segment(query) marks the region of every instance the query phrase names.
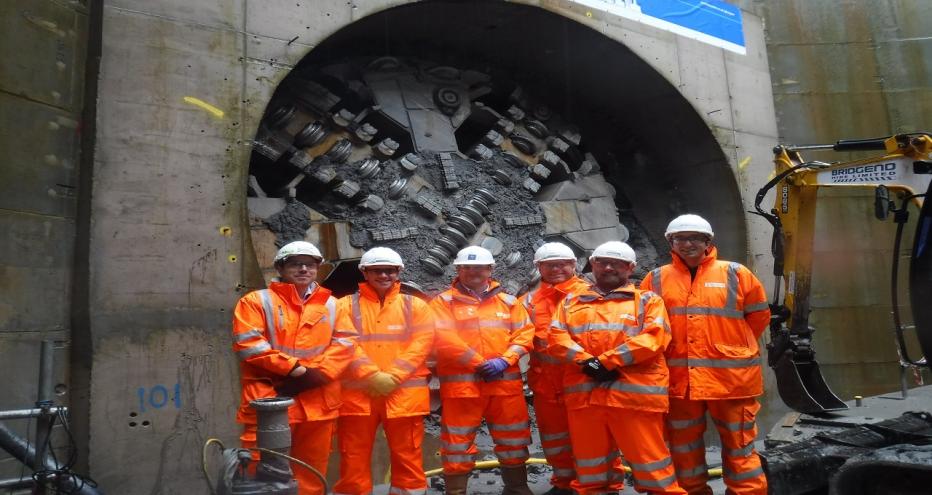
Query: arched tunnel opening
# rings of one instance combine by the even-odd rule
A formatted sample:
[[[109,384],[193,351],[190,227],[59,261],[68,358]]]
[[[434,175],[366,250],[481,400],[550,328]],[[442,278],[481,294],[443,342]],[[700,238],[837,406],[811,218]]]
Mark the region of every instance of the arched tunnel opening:
[[[747,250],[744,219],[737,184],[722,150],[706,123],[670,82],[622,43],[581,24],[541,8],[502,2],[439,1],[418,3],[385,10],[348,25],[314,48],[278,86],[257,131],[250,167],[249,200],[254,247],[267,278],[275,274],[270,260],[276,245],[301,238],[319,244],[328,261],[320,275],[337,295],[351,293],[360,277],[356,266],[360,253],[376,244],[393,247],[407,260],[404,278],[411,290],[430,295],[446,288],[454,272],[450,262],[458,249],[470,243],[486,246],[497,256],[496,276],[510,293],[518,293],[536,282],[531,257],[539,243],[557,239],[570,245],[580,257],[580,268],[593,247],[607,240],[627,240],[638,252],[640,270],[650,269],[668,257],[663,231],[670,218],[685,211],[703,214],[714,223],[720,252],[742,260]]]

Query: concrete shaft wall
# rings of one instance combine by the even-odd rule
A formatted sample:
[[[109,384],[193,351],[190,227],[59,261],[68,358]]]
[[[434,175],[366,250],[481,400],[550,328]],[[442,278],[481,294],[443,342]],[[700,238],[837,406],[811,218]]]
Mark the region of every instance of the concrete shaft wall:
[[[238,430],[232,419],[238,398],[236,364],[229,350],[229,312],[244,287],[261,284],[248,234],[244,196],[251,138],[278,82],[321,41],[348,24],[407,1],[329,1],[115,0],[104,2],[96,131],[89,206],[88,254],[76,262],[89,270],[86,286],[87,352],[80,364],[91,371],[77,386],[87,388],[89,397],[78,406],[85,429],[89,472],[108,493],[191,493],[201,489],[200,447],[210,435],[234,445]],[[629,21],[560,1],[522,2],[556,13],[624,44],[675,88],[708,126],[731,172],[745,210],[770,170],[770,150],[777,136],[761,19],[751,14],[743,16],[749,55],[740,56]],[[731,241],[733,258],[748,261],[765,274],[769,235],[761,222],[751,218],[733,225],[743,234]],[[640,107],[646,134],[674,137],[655,143],[677,149],[675,116],[656,115]],[[695,196],[683,208],[735,211],[735,199]],[[54,265],[66,272],[68,264],[53,256],[27,263],[30,275]],[[41,236],[68,233],[37,226],[18,210],[25,230]],[[22,248],[3,258],[4,267],[24,265]],[[49,327],[62,324],[47,311],[36,311],[29,322],[53,319]],[[67,305],[67,291],[52,292],[52,297]],[[662,198],[666,191],[660,181],[654,194]],[[690,156],[689,146],[670,155]],[[67,217],[56,210],[44,214]]]
[[[0,376],[6,377],[0,396],[0,410],[30,408],[37,399],[40,348],[42,339],[55,341],[55,363],[53,383],[59,385],[56,399],[65,406],[71,401],[72,391],[68,389],[68,352],[71,334],[71,304],[80,132],[88,17],[85,7],[80,2],[16,0],[0,3],[0,148],[5,152],[0,168]],[[0,451],[0,479],[19,477],[23,466]],[[27,426],[36,423],[18,420],[8,423],[17,433],[35,439]]]
[[[831,143],[837,140],[875,137],[900,132],[928,130],[932,105],[932,3],[906,0],[815,2],[800,0],[770,0],[760,3],[765,17],[767,42],[781,142],[797,144]],[[854,395],[870,395],[899,389],[898,359],[893,339],[889,282],[895,228],[893,222],[880,222],[873,217],[873,192],[867,191],[826,191],[816,218],[820,236],[816,239],[812,289],[812,324],[816,327],[815,348],[828,384],[846,401]],[[806,158],[833,161],[851,159],[854,155],[834,153],[806,153]],[[901,285],[905,288],[911,234],[903,242]],[[909,307],[903,306],[905,322],[910,323]],[[905,230],[912,233],[912,223]]]

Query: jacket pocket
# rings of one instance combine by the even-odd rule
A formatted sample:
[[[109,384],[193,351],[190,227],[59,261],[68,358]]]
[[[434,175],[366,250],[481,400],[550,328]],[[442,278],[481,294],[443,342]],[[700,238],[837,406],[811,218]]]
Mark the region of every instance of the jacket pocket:
[[[721,357],[738,359],[743,358],[748,358],[752,357],[754,353],[752,351],[748,346],[742,345],[734,345],[714,343],[713,346]]]

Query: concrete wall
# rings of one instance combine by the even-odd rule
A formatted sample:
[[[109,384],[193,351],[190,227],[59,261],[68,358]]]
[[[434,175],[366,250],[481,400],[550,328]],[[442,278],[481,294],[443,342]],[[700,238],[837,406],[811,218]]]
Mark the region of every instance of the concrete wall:
[[[758,3],[766,19],[766,34],[781,143],[831,143],[837,140],[875,137],[900,132],[928,130],[932,101],[932,3],[903,0],[820,2],[800,0],[770,0]],[[816,240],[812,292],[812,323],[818,329],[814,345],[828,383],[842,399],[896,390],[901,386],[893,337],[889,284],[895,224],[874,219],[872,191],[826,192],[816,219],[821,236]],[[835,161],[854,158],[850,153],[806,153],[806,158]],[[900,280],[905,290],[909,239],[905,239]],[[903,307],[906,323],[912,322],[907,307]],[[911,372],[909,384],[916,385]]]
[[[72,397],[68,379],[68,360],[71,341],[71,301],[80,138],[88,16],[86,8],[79,2],[17,0],[0,3],[0,147],[4,152],[0,173],[0,230],[3,240],[0,244],[0,376],[6,377],[0,393],[0,410],[30,408],[37,399],[40,345],[43,340],[55,341],[53,384],[58,386],[57,402],[68,405]],[[0,479],[19,477],[23,466],[0,451]],[[7,423],[18,433],[34,439],[34,432],[26,428],[35,421],[18,420]]]
[[[93,167],[89,172],[87,249],[76,262],[88,270],[80,290],[86,299],[86,326],[81,345],[87,350],[77,364],[90,372],[74,384],[89,391],[81,411],[90,473],[108,493],[192,493],[202,489],[200,449],[207,437],[216,436],[233,445],[238,430],[231,420],[238,397],[236,364],[228,349],[230,309],[245,287],[261,283],[247,232],[245,189],[250,141],[274,89],[291,68],[324,39],[347,24],[406,1],[333,1],[114,0],[103,3],[102,41]],[[748,56],[739,56],[619,18],[591,12],[565,1],[522,2],[560,14],[624,44],[673,86],[709,126],[747,210],[757,187],[770,172],[769,151],[777,137],[761,18],[745,15]],[[768,236],[761,222],[748,218],[746,239],[734,239],[733,246],[747,246],[745,253],[733,253],[765,273]],[[5,266],[28,265],[30,275],[54,265],[67,272],[68,264],[53,256],[32,262],[17,249],[4,259]],[[675,136],[675,124],[641,109],[649,134]],[[734,211],[735,198],[704,198],[684,207]],[[17,210],[26,231],[39,235],[64,235],[52,227],[36,227],[29,214]],[[684,156],[692,151],[687,142],[658,140]],[[61,321],[44,310],[29,321],[53,320],[49,327],[62,328]],[[61,210],[42,213],[65,217]]]

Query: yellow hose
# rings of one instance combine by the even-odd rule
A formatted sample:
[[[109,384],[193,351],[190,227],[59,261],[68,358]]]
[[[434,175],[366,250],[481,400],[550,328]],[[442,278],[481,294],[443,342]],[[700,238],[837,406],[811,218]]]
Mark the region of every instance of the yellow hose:
[[[500,467],[500,462],[496,460],[491,460],[485,461],[476,462],[474,469],[485,470]],[[547,459],[535,458],[530,458],[524,463],[530,465],[534,464],[539,465],[548,465]],[[443,472],[443,468],[438,468],[424,472],[426,477],[431,477],[441,475]],[[722,476],[722,468],[713,468],[708,470],[708,474],[710,477],[715,478]],[[631,469],[627,466],[623,466],[626,473],[630,473]]]

